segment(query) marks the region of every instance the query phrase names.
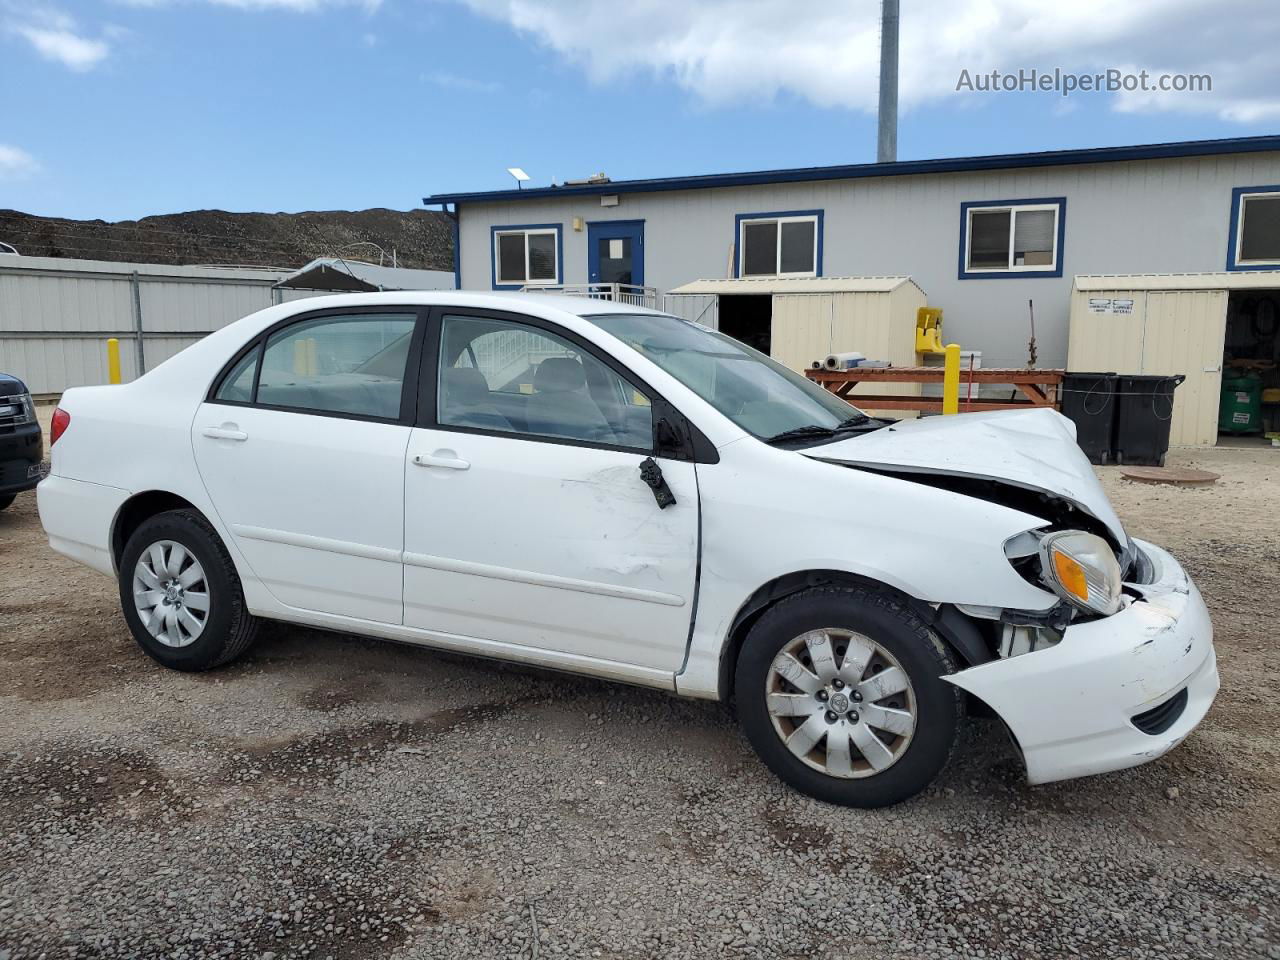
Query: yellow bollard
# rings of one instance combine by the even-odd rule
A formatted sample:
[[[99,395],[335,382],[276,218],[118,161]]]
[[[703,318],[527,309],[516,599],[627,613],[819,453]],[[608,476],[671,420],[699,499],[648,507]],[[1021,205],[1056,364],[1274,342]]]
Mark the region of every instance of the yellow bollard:
[[[122,384],[122,379],[119,340],[115,338],[108,338],[107,344],[108,380],[110,384]]]
[[[307,375],[311,376],[318,376],[318,359],[317,340],[314,338],[307,338],[306,343]]]
[[[959,410],[959,393],[961,349],[958,344],[952,343],[945,347],[942,411],[944,415],[957,414]]]

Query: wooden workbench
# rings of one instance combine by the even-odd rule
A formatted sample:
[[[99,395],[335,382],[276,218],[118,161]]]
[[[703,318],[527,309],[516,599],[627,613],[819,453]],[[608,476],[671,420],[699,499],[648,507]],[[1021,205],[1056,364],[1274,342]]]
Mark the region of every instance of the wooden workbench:
[[[962,369],[960,375],[960,412],[968,412],[1043,407],[1056,408],[1064,371],[1060,369],[990,368]],[[924,413],[941,413],[942,398],[860,393],[850,395],[855,386],[866,383],[894,383],[943,384],[944,368],[940,366],[914,367],[857,367],[847,370],[805,370],[806,375],[837,395],[861,408],[879,410],[914,410]],[[984,385],[1012,385],[1025,399],[1005,401],[977,397],[978,387]],[[970,383],[973,387],[973,398],[968,400]]]

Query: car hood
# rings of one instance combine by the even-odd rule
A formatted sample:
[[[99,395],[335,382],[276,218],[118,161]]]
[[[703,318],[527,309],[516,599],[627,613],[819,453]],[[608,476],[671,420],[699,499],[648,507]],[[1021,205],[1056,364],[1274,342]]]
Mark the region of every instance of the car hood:
[[[900,473],[917,473],[993,480],[1059,497],[1100,521],[1113,533],[1121,547],[1128,543],[1126,534],[1089,461],[1075,441],[1074,423],[1051,409],[1020,410],[933,417],[898,422],[889,427],[800,451],[815,459]]]

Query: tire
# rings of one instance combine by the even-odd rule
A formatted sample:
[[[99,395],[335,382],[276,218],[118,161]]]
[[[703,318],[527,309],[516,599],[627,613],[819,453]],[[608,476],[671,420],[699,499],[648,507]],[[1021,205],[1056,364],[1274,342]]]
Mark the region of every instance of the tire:
[[[898,597],[869,588],[832,586],[806,589],[775,604],[751,627],[736,664],[735,693],[740,724],[759,757],[784,782],[806,795],[837,805],[872,808],[901,802],[924,790],[945,768],[956,741],[963,708],[962,691],[941,678],[956,671],[956,661],[947,646]]]
[[[0,511],[1,511],[9,507],[16,499],[16,494],[7,494],[5,495],[0,495]]]
[[[247,650],[256,636],[259,621],[247,611],[238,574],[222,541],[206,519],[194,510],[175,510],[158,514],[144,521],[130,537],[123,552],[120,566],[119,587],[123,615],[137,643],[148,656],[170,669],[193,672],[211,669],[232,661]],[[157,572],[160,590],[147,581]],[[173,584],[174,594],[167,594],[166,584]],[[143,595],[135,600],[135,589]],[[159,637],[150,627],[160,630]]]

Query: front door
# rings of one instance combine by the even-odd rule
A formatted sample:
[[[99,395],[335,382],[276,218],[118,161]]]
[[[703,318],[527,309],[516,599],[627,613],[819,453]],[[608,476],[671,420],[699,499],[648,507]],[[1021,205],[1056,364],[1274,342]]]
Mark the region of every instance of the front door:
[[[256,576],[280,603],[303,610],[393,624],[401,623],[404,463],[416,397],[417,311],[381,308],[376,311],[325,311],[269,332],[227,371],[210,400],[199,407],[190,434],[197,465],[215,511]]]
[[[644,257],[643,244],[644,222],[639,220],[594,222],[588,224],[588,274],[591,283],[614,283],[639,286],[644,285]]]
[[[693,464],[655,457],[676,502],[662,509],[640,471],[655,451],[652,398],[582,342],[554,326],[515,315],[444,309],[428,334],[427,358],[438,374],[420,402],[420,426],[412,432],[405,464],[404,624],[442,633],[551,655],[550,662],[606,674],[671,675],[682,661],[693,611],[697,560],[698,496]]]

